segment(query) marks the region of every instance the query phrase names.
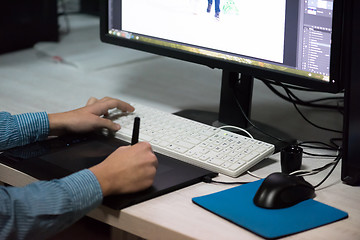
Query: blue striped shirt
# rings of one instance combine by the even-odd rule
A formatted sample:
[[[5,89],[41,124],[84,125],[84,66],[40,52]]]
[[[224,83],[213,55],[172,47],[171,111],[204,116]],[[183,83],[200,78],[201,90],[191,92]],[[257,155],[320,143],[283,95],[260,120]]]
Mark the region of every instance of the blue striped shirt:
[[[100,205],[103,197],[100,185],[95,176],[91,171],[86,169],[73,174],[58,180],[46,181],[39,181],[28,185],[24,187],[6,187],[0,186],[0,239],[44,239],[57,233],[70,225],[82,217],[89,211]],[[49,131],[49,123],[47,114],[45,112],[14,115],[4,112],[0,112],[0,150],[22,145],[45,139]]]

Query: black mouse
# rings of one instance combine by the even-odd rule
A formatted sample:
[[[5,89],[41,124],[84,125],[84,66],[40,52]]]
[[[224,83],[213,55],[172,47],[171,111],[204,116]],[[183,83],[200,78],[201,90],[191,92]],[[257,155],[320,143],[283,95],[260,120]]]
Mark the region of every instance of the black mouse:
[[[273,173],[266,177],[256,193],[253,200],[255,205],[259,207],[270,209],[277,209],[289,207],[308,199],[315,197],[315,190],[313,186],[309,183],[302,177],[295,176],[282,173]]]

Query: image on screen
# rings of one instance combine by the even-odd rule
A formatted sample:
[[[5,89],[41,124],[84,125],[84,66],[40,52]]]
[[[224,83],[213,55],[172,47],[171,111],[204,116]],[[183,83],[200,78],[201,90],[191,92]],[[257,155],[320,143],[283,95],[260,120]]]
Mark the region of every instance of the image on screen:
[[[330,82],[330,61],[332,29],[333,0],[225,0],[213,1],[197,0],[186,0],[182,1],[170,0],[109,0],[109,14],[108,33],[116,37],[158,45],[232,62],[251,65],[262,68],[295,74],[327,82]]]

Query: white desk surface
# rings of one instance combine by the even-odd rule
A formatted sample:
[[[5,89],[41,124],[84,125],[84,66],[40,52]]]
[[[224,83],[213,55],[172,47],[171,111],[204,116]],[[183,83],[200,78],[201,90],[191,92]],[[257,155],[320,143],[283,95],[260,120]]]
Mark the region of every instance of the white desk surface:
[[[173,112],[184,109],[193,109],[217,111],[219,101],[221,72],[207,67],[139,52],[105,44],[99,42],[97,20],[92,17],[79,15],[71,17],[72,32],[56,44],[39,44],[36,48],[0,55],[0,110],[14,113],[33,112],[37,111],[58,112],[74,109],[83,106],[90,96],[100,97],[107,96],[115,97],[131,102],[137,102],[158,108],[168,112]],[[115,211],[103,206],[90,212],[89,216],[146,239],[259,239],[259,237],[191,203],[192,198],[226,189],[232,186],[200,183],[119,211]],[[360,188],[344,185],[340,179],[340,165],[317,193],[316,200],[348,212],[349,218],[338,222],[288,237],[292,239],[360,239],[360,209],[358,203],[360,196]],[[269,91],[260,81],[255,81],[253,107],[252,115],[254,119],[271,124],[301,140],[318,140],[325,141],[337,135],[312,127],[301,118],[292,105],[280,99]],[[338,129],[342,128],[341,114],[332,111],[301,108],[307,116],[319,124]],[[21,186],[36,180],[29,176],[0,164],[0,180],[16,186]],[[257,165],[251,170],[256,174],[264,177],[275,171],[280,171],[279,154],[275,154]],[[303,157],[303,168],[309,169],[323,165],[332,160]],[[233,180],[252,181],[256,179],[247,174],[235,179],[220,175],[216,180],[235,181]],[[325,172],[305,179],[316,185],[325,175]],[[298,93],[303,99],[329,95],[320,94]],[[64,62],[56,62],[52,56],[61,56]]]

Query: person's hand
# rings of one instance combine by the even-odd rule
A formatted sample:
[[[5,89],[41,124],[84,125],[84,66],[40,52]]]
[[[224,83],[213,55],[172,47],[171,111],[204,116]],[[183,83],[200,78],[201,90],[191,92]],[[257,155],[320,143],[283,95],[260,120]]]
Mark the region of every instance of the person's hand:
[[[108,114],[108,110],[115,108],[125,112],[131,112],[135,109],[129,104],[120,100],[108,97],[103,98],[99,100],[92,97],[88,101],[86,106],[78,109],[67,112],[60,113],[48,114],[49,119],[50,131],[49,135],[58,136],[68,132],[78,133],[82,133],[92,131],[103,128],[107,128],[111,131],[116,131],[120,129],[120,126],[108,119],[101,117]]]
[[[158,163],[157,159],[151,148],[150,144],[146,142],[140,142],[132,146],[120,147],[109,156],[102,162],[90,168],[90,169],[98,179],[104,196],[115,194],[130,193],[146,189],[152,185],[154,180]]]

